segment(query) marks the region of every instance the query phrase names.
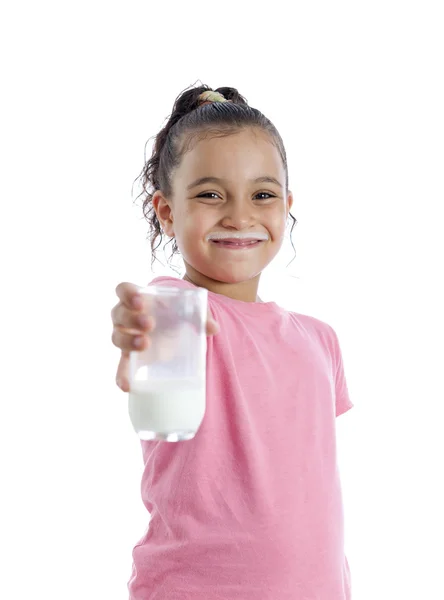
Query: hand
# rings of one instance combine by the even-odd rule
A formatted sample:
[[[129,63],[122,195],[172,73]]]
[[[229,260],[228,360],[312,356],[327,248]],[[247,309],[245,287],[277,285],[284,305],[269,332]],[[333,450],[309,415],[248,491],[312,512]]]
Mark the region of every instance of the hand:
[[[144,312],[142,296],[138,293],[140,288],[134,284],[124,282],[117,286],[116,291],[119,301],[110,312],[113,324],[112,343],[122,350],[116,376],[116,384],[125,392],[129,392],[129,357],[131,351],[141,351],[146,349],[150,343],[149,333],[155,328],[154,318]],[[219,333],[219,325],[207,314],[206,334],[211,336]]]

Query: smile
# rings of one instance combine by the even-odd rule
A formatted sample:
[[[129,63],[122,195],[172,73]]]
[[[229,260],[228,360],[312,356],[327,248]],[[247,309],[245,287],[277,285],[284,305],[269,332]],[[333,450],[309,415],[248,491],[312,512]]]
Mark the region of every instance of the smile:
[[[211,240],[211,243],[217,246],[222,249],[237,250],[246,250],[254,248],[258,246],[264,242],[261,240]]]

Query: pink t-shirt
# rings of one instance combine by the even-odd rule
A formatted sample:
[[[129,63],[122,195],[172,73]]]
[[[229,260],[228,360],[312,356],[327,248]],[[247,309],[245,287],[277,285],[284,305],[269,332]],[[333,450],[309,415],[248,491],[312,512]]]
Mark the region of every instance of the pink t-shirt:
[[[220,333],[208,339],[206,415],[194,439],[184,442],[141,441],[145,468],[141,484],[142,499],[151,517],[147,532],[133,549],[133,569],[128,585],[131,600],[347,600],[351,599],[349,566],[344,551],[344,530],[341,485],[337,466],[335,417],[351,408],[338,339],[332,327],[314,317],[287,311],[272,302],[247,303],[209,292],[208,298],[211,315],[220,325]],[[158,277],[149,284],[194,287],[191,283],[171,277]]]

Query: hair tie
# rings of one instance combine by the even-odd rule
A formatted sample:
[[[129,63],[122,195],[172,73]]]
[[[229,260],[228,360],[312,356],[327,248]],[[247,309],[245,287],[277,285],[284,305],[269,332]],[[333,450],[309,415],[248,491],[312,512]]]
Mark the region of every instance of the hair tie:
[[[198,100],[199,102],[198,106],[215,102],[232,102],[231,100],[227,100],[221,93],[213,91],[205,91],[199,95]]]

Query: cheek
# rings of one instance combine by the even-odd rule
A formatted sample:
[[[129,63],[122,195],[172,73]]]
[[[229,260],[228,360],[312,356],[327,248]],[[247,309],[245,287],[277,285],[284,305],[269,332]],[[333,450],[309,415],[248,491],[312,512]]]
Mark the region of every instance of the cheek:
[[[281,240],[285,236],[286,222],[286,218],[285,213],[279,212],[279,214],[274,214],[270,220],[270,227],[272,235],[277,239]]]
[[[211,229],[213,222],[209,213],[209,211],[195,210],[191,209],[183,213],[182,216],[183,230],[189,234],[191,234],[195,237],[206,233],[208,229]]]
[[[175,236],[179,247],[184,255],[191,253],[192,254],[197,250],[199,246],[196,242],[201,241],[210,228],[211,230],[211,223],[210,223],[207,215],[201,211],[187,209],[176,214],[176,219]]]
[[[197,211],[193,214],[190,214],[189,217],[190,225],[194,230],[201,231],[208,225],[210,220],[206,214],[201,211]]]

